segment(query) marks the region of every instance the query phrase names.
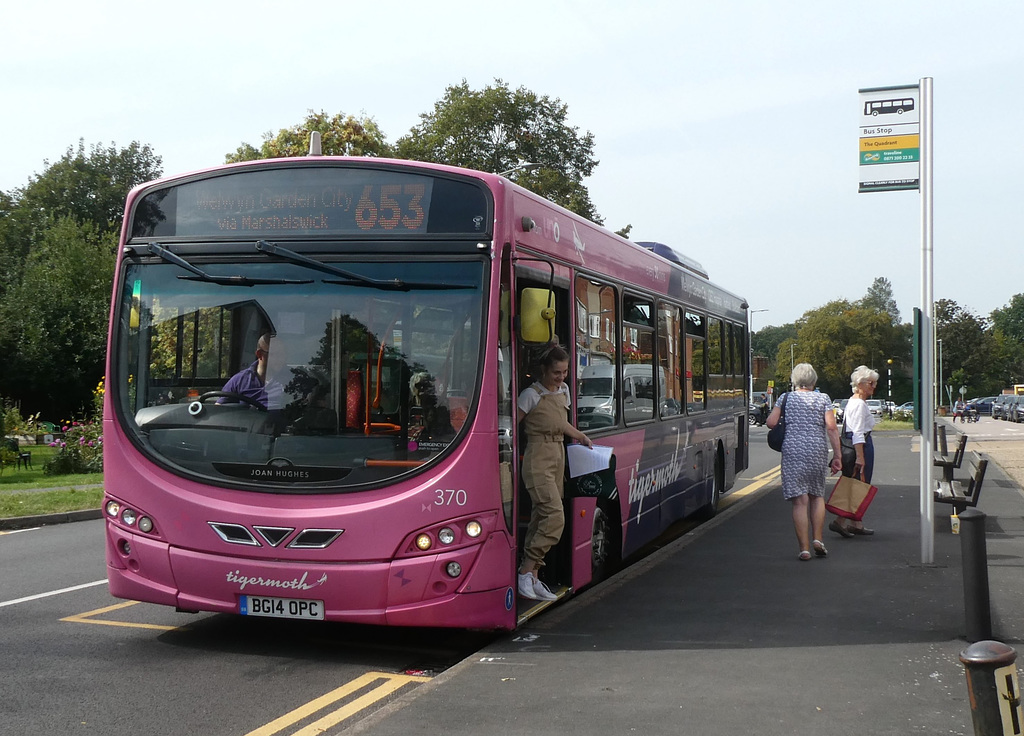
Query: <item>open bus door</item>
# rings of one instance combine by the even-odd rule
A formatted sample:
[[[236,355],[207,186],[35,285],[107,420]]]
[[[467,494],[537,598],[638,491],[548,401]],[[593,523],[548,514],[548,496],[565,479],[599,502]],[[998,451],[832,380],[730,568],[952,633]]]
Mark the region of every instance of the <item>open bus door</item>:
[[[517,348],[515,392],[513,400],[535,380],[534,371],[542,353],[552,341],[562,343],[571,333],[568,289],[521,277],[516,291],[517,299]],[[571,483],[567,480],[563,500],[565,524],[560,540],[546,557],[543,577],[550,589],[559,594],[579,589],[593,581],[593,524],[597,510],[597,499],[592,496],[574,496]],[[529,494],[522,479],[522,460],[526,445],[525,435],[517,425],[514,433],[516,437],[515,487],[516,491],[516,529],[517,549],[522,550],[532,508]],[[527,616],[543,608],[545,601],[530,601],[531,606],[523,610]],[[571,376],[567,380],[571,390],[578,377]],[[513,417],[517,409],[513,405]]]

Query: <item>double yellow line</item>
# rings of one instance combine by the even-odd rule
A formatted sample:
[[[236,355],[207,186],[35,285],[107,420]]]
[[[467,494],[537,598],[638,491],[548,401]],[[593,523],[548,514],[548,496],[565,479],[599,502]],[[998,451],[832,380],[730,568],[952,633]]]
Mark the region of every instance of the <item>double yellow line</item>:
[[[336,710],[331,711],[317,720],[304,726],[298,730],[290,732],[290,736],[318,736],[331,727],[365,709],[405,686],[412,683],[420,683],[430,681],[430,677],[391,674],[371,671],[249,733],[245,736],[272,736],[310,717],[319,711],[333,706],[337,702],[365,689],[370,688],[365,692]]]
[[[359,695],[334,710],[294,731],[289,731],[289,736],[319,736],[328,729],[366,709],[407,685],[429,681],[431,677],[396,674],[372,671],[366,673],[343,685],[250,732],[245,736],[271,736],[282,732],[352,696]],[[136,605],[137,601],[127,601],[60,619],[67,622],[168,631],[183,627],[178,627],[96,618],[99,616]]]

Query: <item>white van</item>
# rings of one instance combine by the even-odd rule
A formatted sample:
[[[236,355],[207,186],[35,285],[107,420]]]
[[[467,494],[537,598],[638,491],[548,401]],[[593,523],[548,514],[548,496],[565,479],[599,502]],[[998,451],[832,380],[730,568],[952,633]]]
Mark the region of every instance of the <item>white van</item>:
[[[617,394],[615,390],[615,367],[611,365],[596,365],[584,367],[577,384],[576,410],[578,427],[582,430],[596,429],[615,425],[617,421],[615,414],[615,401]]]
[[[585,430],[612,426],[617,423],[616,410],[617,393],[615,367],[611,365],[585,366],[579,380],[576,409],[578,428]],[[652,366],[643,364],[631,364],[624,367],[622,382],[622,402],[624,419],[628,424],[653,418],[655,397],[654,370]],[[658,394],[663,397],[662,414],[680,413],[677,407],[673,412],[664,399],[666,389],[664,370],[658,370],[659,376]]]

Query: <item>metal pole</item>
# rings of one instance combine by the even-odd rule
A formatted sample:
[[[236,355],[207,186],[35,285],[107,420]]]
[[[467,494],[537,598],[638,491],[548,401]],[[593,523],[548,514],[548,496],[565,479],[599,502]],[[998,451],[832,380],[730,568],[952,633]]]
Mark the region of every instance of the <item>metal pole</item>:
[[[985,525],[986,515],[975,508],[966,508],[959,515],[966,630],[966,638],[969,643],[991,639],[992,633]]]
[[[933,226],[934,222],[932,182],[933,176],[933,147],[932,78],[921,78],[919,82],[920,98],[920,159],[922,302],[922,368],[928,375],[922,377],[922,388],[932,385],[934,368],[932,350],[934,342],[933,239]],[[921,424],[920,491],[921,564],[932,564],[934,560],[934,504],[932,498],[933,479],[932,450],[932,426],[935,419],[931,392],[922,390]]]
[[[968,688],[968,700],[970,704],[975,736],[1002,736],[1006,734],[1020,734],[1024,728],[1024,712],[1021,708],[1020,689],[1015,662],[1016,652],[1006,644],[991,640],[976,642],[960,653],[960,660],[964,664]]]

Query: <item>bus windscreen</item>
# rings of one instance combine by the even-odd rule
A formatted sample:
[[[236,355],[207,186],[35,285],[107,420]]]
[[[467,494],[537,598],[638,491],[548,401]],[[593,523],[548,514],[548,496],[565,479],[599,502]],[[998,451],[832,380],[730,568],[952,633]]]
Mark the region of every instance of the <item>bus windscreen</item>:
[[[431,234],[487,236],[491,222],[486,191],[475,183],[449,178],[363,167],[323,166],[315,168],[272,168],[241,172],[155,189],[144,196],[132,212],[131,238],[189,238],[220,237],[359,236],[396,237]]]

